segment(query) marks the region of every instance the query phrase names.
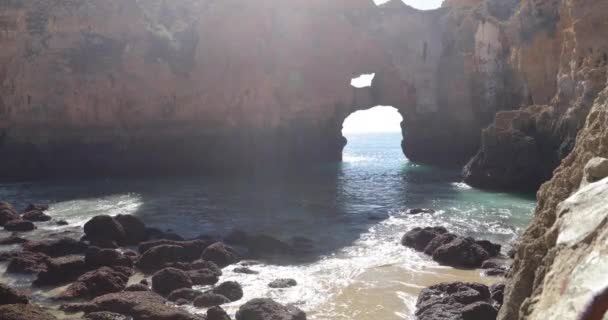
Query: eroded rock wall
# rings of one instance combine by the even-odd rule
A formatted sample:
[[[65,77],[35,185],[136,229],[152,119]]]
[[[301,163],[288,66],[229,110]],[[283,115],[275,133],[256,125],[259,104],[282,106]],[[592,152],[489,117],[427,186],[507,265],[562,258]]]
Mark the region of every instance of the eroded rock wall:
[[[507,57],[503,41],[495,39],[503,32],[498,22],[485,19],[469,7],[446,8],[423,13],[394,0],[378,8],[369,0],[303,1],[119,0],[96,1],[74,0],[0,0],[0,150],[3,160],[0,179],[59,175],[143,174],[273,170],[339,160],[345,142],[341,134],[342,121],[354,111],[380,105],[394,105],[404,115],[404,151],[414,161],[461,165],[478,149],[479,131],[489,123],[500,106],[505,84],[500,75]],[[372,88],[356,89],[348,85],[351,78],[370,71],[377,74]]]

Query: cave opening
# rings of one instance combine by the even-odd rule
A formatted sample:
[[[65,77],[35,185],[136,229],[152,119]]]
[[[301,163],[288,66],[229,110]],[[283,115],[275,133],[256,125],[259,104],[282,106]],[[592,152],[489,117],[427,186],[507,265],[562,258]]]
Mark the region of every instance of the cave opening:
[[[398,110],[391,106],[376,106],[368,109],[356,111],[352,113],[343,121],[342,134],[346,141],[346,144],[342,151],[342,159],[346,162],[356,161],[362,159],[391,160],[400,161],[405,159],[402,149],[402,141],[403,137],[401,124],[404,119]]]

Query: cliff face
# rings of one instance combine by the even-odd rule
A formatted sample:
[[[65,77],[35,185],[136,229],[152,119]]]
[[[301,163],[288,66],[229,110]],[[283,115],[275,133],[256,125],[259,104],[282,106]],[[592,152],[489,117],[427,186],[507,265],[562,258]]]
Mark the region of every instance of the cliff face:
[[[464,169],[465,180],[473,185],[521,190],[537,190],[540,185],[551,178],[553,171],[573,148],[576,136],[583,125],[595,98],[606,85],[606,68],[608,61],[608,43],[605,36],[607,4],[603,1],[526,1],[522,2],[517,13],[504,25],[511,43],[508,64],[513,71],[512,91],[519,92],[524,107],[514,111],[500,112],[492,125],[483,131],[481,149]]]
[[[343,120],[354,111],[380,105],[393,105],[401,111],[407,136],[403,146],[409,158],[422,162],[455,164],[464,163],[479,146],[479,130],[490,122],[499,105],[503,83],[498,76],[506,58],[498,26],[475,15],[470,8],[449,8],[428,12],[417,11],[396,0],[379,7],[367,0],[331,1],[261,1],[129,0],[87,1],[81,0],[19,1],[0,1],[0,147],[3,159],[0,177],[9,178],[46,175],[198,172],[221,169],[248,170],[339,160],[344,142],[340,132]],[[374,71],[377,75],[371,88],[355,89],[349,85],[351,78]]]

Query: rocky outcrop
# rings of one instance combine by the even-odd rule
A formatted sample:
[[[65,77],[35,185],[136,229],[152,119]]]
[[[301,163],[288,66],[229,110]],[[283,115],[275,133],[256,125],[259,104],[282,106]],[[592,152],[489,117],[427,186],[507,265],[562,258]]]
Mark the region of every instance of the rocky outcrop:
[[[424,320],[449,319],[458,320],[489,320],[496,319],[497,311],[497,301],[493,300],[490,290],[487,286],[475,283],[467,283],[455,282],[453,283],[442,283],[423,289],[420,294],[417,301],[415,314],[418,320]]]
[[[28,304],[7,304],[5,305],[0,305],[0,314],[3,320],[57,320],[57,318],[44,309],[40,307]]]
[[[255,320],[270,319],[293,320],[306,320],[306,314],[295,306],[284,306],[270,299],[253,299],[241,306],[236,314],[236,320]]]
[[[508,17],[513,5],[489,5],[478,12],[467,6],[452,6],[424,13],[395,0],[378,7],[368,0],[308,1],[234,1],[210,3],[190,0],[112,1],[95,2],[58,0],[48,1],[27,0],[0,4],[0,84],[0,150],[3,155],[0,179],[70,175],[146,174],[206,172],[213,170],[240,172],[256,169],[280,170],[340,159],[345,140],[341,134],[342,123],[350,113],[377,105],[394,105],[402,113],[407,134],[403,147],[409,159],[428,163],[463,164],[478,150],[480,129],[488,124],[497,110],[512,106],[513,96],[504,73],[508,45],[495,10]],[[377,74],[371,88],[354,89],[349,80],[363,73]]]
[[[539,201],[532,223],[523,235],[510,273],[511,279],[506,288],[503,306],[500,311],[499,320],[541,319],[554,312],[560,312],[560,318],[582,311],[598,288],[607,285],[596,280],[590,287],[582,286],[597,267],[606,266],[600,257],[604,256],[606,227],[604,223],[597,222],[605,217],[605,210],[594,211],[594,206],[606,206],[603,191],[606,183],[596,174],[602,170],[587,170],[591,177],[584,177],[586,165],[595,157],[608,158],[608,89],[604,89],[595,99],[584,126],[579,133],[573,150],[562,162],[549,182],[543,185],[537,195]],[[608,4],[602,1],[563,1],[561,12],[569,19],[571,28],[567,33],[573,47],[567,52],[577,58],[573,61],[582,68],[571,70],[575,76],[582,76],[588,72],[593,73],[594,66],[601,63],[602,54],[596,55],[606,43],[606,38],[600,39],[595,25],[606,25],[604,17]],[[581,82],[577,89],[593,88],[595,83],[590,80]],[[560,302],[558,308],[548,308],[557,298]],[[603,73],[597,71],[598,77],[606,82]],[[582,184],[587,186],[574,195]],[[596,95],[591,94],[584,99],[591,99]],[[579,41],[573,42],[575,36]]]

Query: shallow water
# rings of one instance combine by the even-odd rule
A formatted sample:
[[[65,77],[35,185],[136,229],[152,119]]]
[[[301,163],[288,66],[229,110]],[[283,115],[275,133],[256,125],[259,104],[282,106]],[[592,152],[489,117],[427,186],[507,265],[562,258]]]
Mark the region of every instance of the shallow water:
[[[279,179],[254,178],[230,179],[194,177],[183,178],[113,179],[7,184],[0,184],[0,197],[21,207],[30,202],[52,202],[49,214],[56,219],[65,219],[72,225],[81,225],[94,215],[128,213],[140,216],[147,224],[176,231],[187,238],[203,234],[221,236],[235,228],[254,233],[263,233],[287,240],[297,235],[314,240],[315,250],[311,256],[298,262],[284,261],[251,266],[259,275],[235,274],[229,266],[220,281],[236,280],[244,286],[245,298],[226,307],[233,313],[247,299],[265,296],[286,303],[294,303],[309,313],[310,319],[411,319],[416,297],[421,288],[442,281],[469,280],[490,283],[496,279],[480,277],[479,271],[466,271],[440,267],[427,257],[400,246],[399,241],[404,232],[416,226],[443,225],[453,232],[508,244],[528,223],[535,203],[533,197],[480,191],[461,183],[458,171],[415,165],[404,158],[400,148],[401,133],[351,134],[344,155],[344,162],[311,169],[302,174]],[[282,276],[298,280],[298,287],[286,289],[269,289],[267,283]],[[405,209],[418,207],[435,209],[438,213],[415,216],[404,215]],[[70,229],[46,223],[33,235]],[[0,230],[0,237],[9,235]]]

